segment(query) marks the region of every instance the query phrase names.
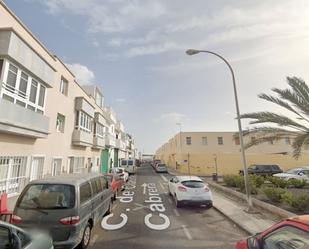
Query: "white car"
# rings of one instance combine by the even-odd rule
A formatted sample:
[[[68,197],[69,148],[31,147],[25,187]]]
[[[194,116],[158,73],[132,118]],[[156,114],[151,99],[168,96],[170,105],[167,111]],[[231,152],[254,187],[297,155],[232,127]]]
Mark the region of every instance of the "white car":
[[[133,159],[126,160],[124,159],[122,160],[121,161],[120,166],[124,168],[125,168],[126,172],[128,172],[130,174],[135,174],[136,169],[135,160]]]
[[[129,178],[129,174],[124,167],[118,167],[120,176],[121,176],[124,181],[127,182]]]
[[[309,181],[309,167],[301,167],[299,168],[294,168],[287,171],[283,173],[274,174],[273,176],[281,178],[285,180],[296,179],[301,180],[303,179]]]
[[[169,190],[169,194],[173,196],[177,207],[181,207],[182,204],[190,204],[205,205],[209,208],[213,206],[212,195],[211,191],[208,186],[208,185],[204,183],[202,179],[196,176],[175,176],[169,181],[168,186]]]

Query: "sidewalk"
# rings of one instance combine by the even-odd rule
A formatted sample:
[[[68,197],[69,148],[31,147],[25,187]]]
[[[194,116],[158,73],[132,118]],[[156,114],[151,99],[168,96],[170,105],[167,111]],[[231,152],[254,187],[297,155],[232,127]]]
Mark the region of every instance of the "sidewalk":
[[[237,225],[249,234],[253,235],[257,233],[265,230],[271,226],[276,223],[276,222],[268,218],[263,214],[257,213],[252,214],[245,211],[246,207],[243,203],[231,199],[226,197],[221,193],[212,189],[213,197],[213,207],[227,218]],[[168,169],[169,173],[176,176],[177,172],[174,170]]]

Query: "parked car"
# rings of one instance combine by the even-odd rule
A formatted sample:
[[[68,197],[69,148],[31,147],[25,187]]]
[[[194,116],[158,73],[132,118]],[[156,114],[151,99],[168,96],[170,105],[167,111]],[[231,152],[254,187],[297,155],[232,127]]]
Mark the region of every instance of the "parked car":
[[[115,201],[117,197],[119,192],[121,192],[124,188],[125,181],[118,175],[112,174],[106,174],[106,177],[108,181],[112,188],[113,192],[113,198]]]
[[[156,165],[155,171],[158,173],[168,173],[166,165],[164,164],[159,163],[159,164]]]
[[[52,236],[53,242],[55,248],[73,248],[80,244],[82,248],[86,248],[89,244],[91,236],[91,230],[97,222],[101,221],[103,215],[111,211],[113,192],[106,177],[98,173],[90,174],[76,174],[53,177],[33,181],[28,184],[22,192],[17,200],[11,221],[18,226],[26,229],[35,228],[43,231],[47,231]]]
[[[6,249],[19,249],[23,248],[30,249],[53,249],[53,243],[51,238],[46,233],[38,232],[30,232],[8,223],[0,221],[0,248]]]
[[[110,171],[112,174],[120,176],[120,178],[124,180],[126,182],[128,181],[129,177],[129,173],[127,172],[126,171],[124,167],[115,167],[111,169],[110,170]]]
[[[281,168],[277,165],[256,165],[256,164],[248,167],[248,174],[252,174],[266,176],[270,176],[278,173],[282,173],[283,172]],[[245,174],[244,173],[243,170],[240,170],[239,173],[241,175]]]
[[[208,186],[204,183],[202,179],[196,176],[175,176],[170,180],[168,184],[169,194],[173,196],[175,201],[176,207],[181,207],[182,204],[188,204],[205,205],[210,208],[213,204],[211,191]]]
[[[121,164],[120,162],[121,167],[123,167],[127,173],[128,172],[130,174],[135,174],[136,169],[135,160],[131,159],[127,160],[121,160]]]
[[[137,159],[135,161],[136,166],[139,167],[142,165],[141,160]]]
[[[274,225],[265,231],[257,234],[246,239],[238,241],[236,245],[235,249],[289,249],[304,249],[309,248],[309,215],[304,215],[287,219],[281,222]]]
[[[153,159],[152,166],[155,170],[156,165],[159,163],[161,163],[161,160],[157,159],[155,159],[154,161]]]
[[[283,178],[281,179],[288,180],[293,179],[304,180],[302,179],[309,181],[309,167],[303,167],[299,168],[296,168],[290,169],[287,171],[283,173],[274,174],[273,176],[276,177]]]

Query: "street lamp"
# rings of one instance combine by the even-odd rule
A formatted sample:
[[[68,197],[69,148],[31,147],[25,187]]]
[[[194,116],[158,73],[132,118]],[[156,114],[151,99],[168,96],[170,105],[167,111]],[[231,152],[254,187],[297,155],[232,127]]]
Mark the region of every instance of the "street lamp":
[[[205,50],[188,49],[186,52],[187,55],[193,55],[203,52],[201,53],[206,53],[214,55],[218,57],[225,62],[229,69],[232,75],[233,86],[234,92],[235,101],[237,117],[239,133],[240,142],[242,159],[243,163],[244,175],[245,187],[247,199],[248,206],[249,210],[248,211],[252,208],[252,202],[250,192],[248,175],[246,161],[244,145],[243,140],[243,134],[241,124],[239,107],[237,94],[235,78],[233,70],[231,66],[225,58],[218,54],[214,52]]]
[[[182,140],[181,136],[182,128],[182,124],[179,122],[175,124],[178,126],[179,126],[180,132],[179,131],[179,135],[180,139],[179,137],[180,144],[179,142],[180,146],[180,158],[181,162],[180,163],[182,163]],[[176,165],[176,170],[178,166]],[[176,164],[179,164],[177,163],[177,161]]]

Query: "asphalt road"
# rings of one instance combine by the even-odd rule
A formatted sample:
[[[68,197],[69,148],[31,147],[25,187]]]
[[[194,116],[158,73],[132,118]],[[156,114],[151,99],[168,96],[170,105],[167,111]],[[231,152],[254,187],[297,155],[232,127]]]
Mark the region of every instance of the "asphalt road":
[[[199,248],[216,249],[231,249],[235,247],[235,242],[240,239],[246,237],[244,233],[214,209],[188,207],[176,208],[172,198],[167,194],[167,181],[172,177],[167,174],[158,174],[154,172],[151,166],[143,166],[138,169],[136,174],[132,176],[127,184],[127,190],[123,191],[121,196],[114,203],[112,215],[107,216],[93,229],[91,241],[89,248],[94,249],[156,249],[160,248],[165,249]]]

